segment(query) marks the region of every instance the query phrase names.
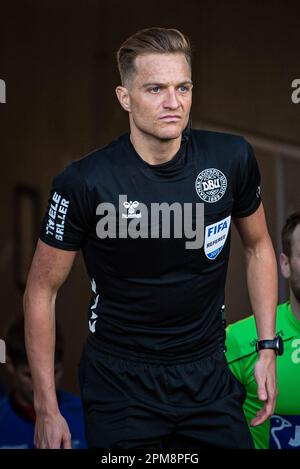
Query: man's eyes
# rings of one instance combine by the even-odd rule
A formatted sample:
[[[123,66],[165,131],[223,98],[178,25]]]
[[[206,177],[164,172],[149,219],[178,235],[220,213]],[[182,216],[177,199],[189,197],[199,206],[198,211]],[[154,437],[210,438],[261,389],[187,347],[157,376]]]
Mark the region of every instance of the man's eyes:
[[[155,87],[151,87],[149,91],[154,94],[158,94],[160,92],[161,88],[157,86]]]
[[[155,94],[159,94],[162,90],[162,88],[158,86],[153,87],[149,88],[150,93]],[[182,85],[178,87],[178,91],[181,93],[187,93],[190,89],[190,87],[185,85]]]
[[[179,87],[179,91],[182,93],[188,92],[189,90],[188,86],[183,85]]]

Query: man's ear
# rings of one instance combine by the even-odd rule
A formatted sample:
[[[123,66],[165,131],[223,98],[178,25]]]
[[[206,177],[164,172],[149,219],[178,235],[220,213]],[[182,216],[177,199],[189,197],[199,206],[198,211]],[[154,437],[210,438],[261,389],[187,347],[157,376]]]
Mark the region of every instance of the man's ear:
[[[290,277],[290,265],[288,257],[283,253],[281,253],[280,256],[279,261],[280,259],[280,264],[281,272],[283,276],[285,279],[289,279]]]
[[[129,93],[127,88],[122,86],[118,86],[115,91],[118,99],[121,105],[125,111],[129,112],[131,111],[130,106],[130,98]]]

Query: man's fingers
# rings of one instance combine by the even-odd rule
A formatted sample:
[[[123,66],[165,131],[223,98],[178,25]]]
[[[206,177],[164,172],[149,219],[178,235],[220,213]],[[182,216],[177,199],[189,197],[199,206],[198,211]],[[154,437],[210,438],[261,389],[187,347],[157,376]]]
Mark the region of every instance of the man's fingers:
[[[265,422],[268,417],[267,403],[265,406],[257,412],[256,417],[250,421],[251,426],[256,426],[261,424]]]
[[[51,435],[50,437],[44,436],[43,440],[42,438],[38,446],[38,448],[43,449],[59,449],[61,448],[61,444],[62,438],[57,435]]]
[[[255,418],[250,421],[251,426],[256,426],[261,424],[265,422],[274,412],[274,402],[270,400],[270,402],[268,399],[268,402],[266,402],[263,408],[258,411]]]
[[[276,372],[276,362],[270,361],[267,356],[262,355],[259,360],[255,366],[254,371],[255,378],[257,385],[257,391],[258,399],[265,402],[263,408],[258,411],[255,417],[250,422],[251,426],[256,426],[261,424],[265,422],[274,412],[276,403],[277,395]]]
[[[57,418],[46,421],[47,420],[43,418],[37,420],[35,429],[34,442],[36,448],[45,449],[71,449],[71,435],[67,423],[63,417],[60,414]]]
[[[260,379],[259,378],[257,383],[258,387],[258,392],[257,390],[259,400],[264,401],[266,401],[268,397],[266,386],[266,382],[264,380]]]
[[[64,434],[62,442],[62,448],[65,449],[72,449],[71,440],[71,435],[69,434]]]
[[[278,393],[276,383],[274,382],[267,381],[268,399],[269,404],[270,402],[271,408],[271,414],[273,414],[275,409],[277,397]]]
[[[255,426],[259,425],[263,423],[272,415],[273,415],[276,403],[277,394],[276,389],[272,384],[267,390],[265,387],[258,387],[258,396],[260,400],[267,400],[267,401],[261,410],[258,411],[255,418],[251,422],[251,426]]]
[[[254,427],[258,426],[262,424],[266,421],[267,417],[264,416],[259,418],[257,417],[255,417],[255,418],[251,420],[250,424],[253,428]]]

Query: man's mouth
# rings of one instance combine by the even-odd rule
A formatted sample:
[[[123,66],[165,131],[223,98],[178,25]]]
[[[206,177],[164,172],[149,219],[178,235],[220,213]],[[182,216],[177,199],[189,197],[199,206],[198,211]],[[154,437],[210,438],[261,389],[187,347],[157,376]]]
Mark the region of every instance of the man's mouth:
[[[173,121],[175,122],[181,119],[181,116],[177,115],[167,115],[160,117],[160,120],[171,121],[169,122]]]

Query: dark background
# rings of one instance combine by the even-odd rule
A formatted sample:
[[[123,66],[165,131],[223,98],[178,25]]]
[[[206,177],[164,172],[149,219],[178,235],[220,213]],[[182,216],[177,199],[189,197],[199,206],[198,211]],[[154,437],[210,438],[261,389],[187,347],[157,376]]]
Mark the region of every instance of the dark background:
[[[262,193],[270,231],[277,255],[280,251],[279,233],[286,216],[300,206],[300,106],[291,102],[291,82],[300,76],[300,3],[295,1],[270,1],[230,0],[216,1],[186,0],[182,2],[155,0],[150,2],[86,0],[1,0],[0,5],[0,78],[6,81],[6,104],[0,104],[1,211],[0,234],[0,278],[1,300],[0,333],[1,338],[8,324],[22,308],[22,294],[41,219],[46,207],[52,178],[69,162],[106,143],[128,128],[128,118],[118,104],[114,90],[119,81],[115,57],[118,47],[130,35],[142,28],[154,26],[178,28],[190,37],[194,53],[193,73],[194,91],[192,114],[194,127],[224,130],[244,135],[254,146],[262,175]],[[89,282],[79,255],[72,273],[60,292],[57,302],[57,317],[61,320],[67,341],[66,369],[64,389],[77,392],[76,368],[83,340],[87,332],[87,307],[89,299]],[[231,258],[227,286],[227,320],[231,322],[251,313],[247,294],[241,245],[234,231]],[[286,298],[286,285],[280,280],[280,301]]]

